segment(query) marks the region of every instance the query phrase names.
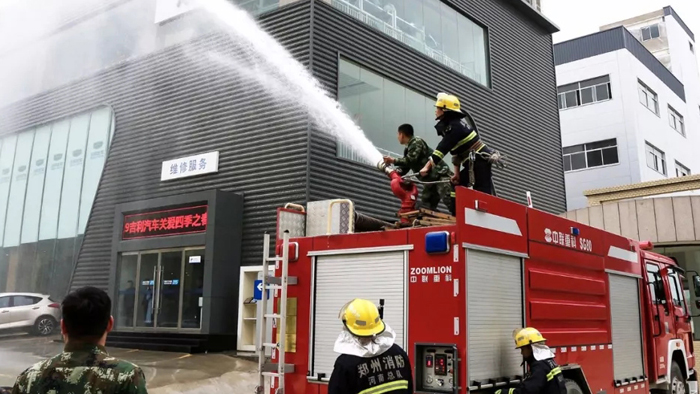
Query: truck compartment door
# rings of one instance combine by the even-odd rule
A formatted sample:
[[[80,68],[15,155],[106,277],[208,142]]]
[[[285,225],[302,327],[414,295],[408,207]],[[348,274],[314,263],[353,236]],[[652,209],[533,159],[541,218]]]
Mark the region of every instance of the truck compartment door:
[[[513,331],[524,326],[523,310],[523,271],[522,258],[468,249],[466,253],[467,277],[468,353],[468,382],[471,387],[475,381],[485,383],[490,379],[501,378],[511,378],[523,374],[521,353],[514,348]]]
[[[612,330],[613,359],[614,371],[614,379],[623,383],[627,380],[638,379],[644,376],[643,355],[642,347],[639,290],[638,286],[639,278],[626,276],[610,273],[609,278]]]
[[[384,314],[384,322],[396,332],[395,343],[405,348],[405,324],[406,320],[405,297],[406,260],[404,251],[384,252],[320,256],[316,257],[315,265],[313,299],[314,316],[310,357],[311,357],[312,375],[325,374],[325,379],[330,378],[338,354],[333,351],[335,342],[343,327],[338,317],[340,309],[348,302],[355,298],[369,299],[378,305],[380,299],[385,299]]]

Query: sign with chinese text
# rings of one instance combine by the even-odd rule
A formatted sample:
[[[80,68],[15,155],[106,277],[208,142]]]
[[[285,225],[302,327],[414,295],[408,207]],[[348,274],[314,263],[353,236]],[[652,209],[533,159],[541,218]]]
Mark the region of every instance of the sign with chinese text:
[[[208,218],[207,205],[198,205],[198,206],[170,209],[159,210],[154,212],[149,212],[126,215],[124,217],[124,223],[122,231],[122,239],[124,240],[145,238],[188,234],[206,232]]]
[[[163,181],[218,172],[219,151],[215,151],[166,161],[162,162],[161,181]]]

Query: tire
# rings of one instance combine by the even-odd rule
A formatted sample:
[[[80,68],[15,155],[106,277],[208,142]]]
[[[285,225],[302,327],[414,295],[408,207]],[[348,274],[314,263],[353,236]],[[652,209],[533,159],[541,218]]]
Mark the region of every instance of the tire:
[[[670,381],[670,386],[667,392],[669,394],[687,394],[687,385],[684,377],[680,367],[675,360],[673,361],[671,366]]]
[[[565,386],[567,394],[583,394],[583,391],[580,386],[577,382],[571,379],[564,379]]]
[[[40,316],[36,321],[33,328],[33,332],[37,335],[42,336],[46,336],[50,335],[56,331],[57,326],[57,322],[53,317],[49,316]]]

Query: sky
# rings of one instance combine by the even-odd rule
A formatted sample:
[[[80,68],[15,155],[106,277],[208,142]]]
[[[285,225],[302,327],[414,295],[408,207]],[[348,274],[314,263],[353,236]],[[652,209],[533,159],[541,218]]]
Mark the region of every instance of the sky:
[[[559,33],[554,34],[553,38],[555,43],[560,42],[599,31],[600,26],[619,21],[650,12],[658,10],[670,5],[696,35],[696,41],[700,41],[700,0],[541,0],[542,11],[544,15],[557,25],[560,29]]]

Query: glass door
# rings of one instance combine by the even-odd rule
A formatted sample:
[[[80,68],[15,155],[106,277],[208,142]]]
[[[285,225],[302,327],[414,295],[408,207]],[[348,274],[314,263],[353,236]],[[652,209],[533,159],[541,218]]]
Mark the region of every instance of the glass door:
[[[156,315],[157,327],[162,328],[178,328],[180,319],[179,315],[181,302],[180,291],[181,285],[183,250],[165,252],[161,253],[159,276],[159,285],[157,303],[157,311]]]
[[[136,327],[155,327],[156,294],[156,290],[160,254],[157,252],[149,252],[140,254],[140,261],[138,295],[138,299],[136,321]]]
[[[184,329],[201,329],[201,314],[203,306],[204,259],[204,249],[197,249],[185,251],[183,283],[183,297],[181,327]]]
[[[137,279],[138,253],[132,254],[124,254],[120,256],[118,264],[118,270],[119,276],[117,284],[118,290],[116,324],[118,328],[127,327],[133,327],[134,323],[136,295],[136,289],[135,284]]]
[[[162,330],[201,330],[201,319],[203,304],[204,262],[204,248],[192,249],[163,250],[120,254],[118,264],[117,289],[117,313],[115,317],[118,328],[145,330],[157,329]]]

